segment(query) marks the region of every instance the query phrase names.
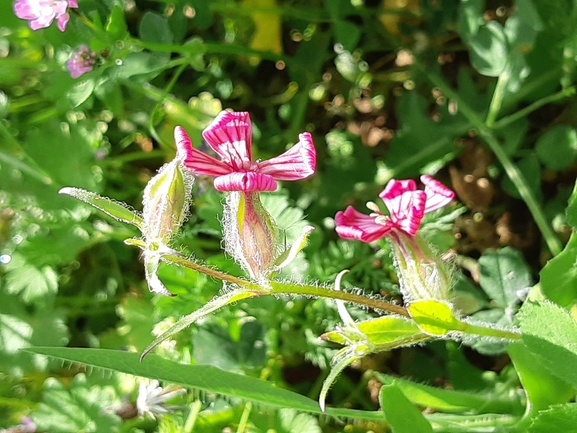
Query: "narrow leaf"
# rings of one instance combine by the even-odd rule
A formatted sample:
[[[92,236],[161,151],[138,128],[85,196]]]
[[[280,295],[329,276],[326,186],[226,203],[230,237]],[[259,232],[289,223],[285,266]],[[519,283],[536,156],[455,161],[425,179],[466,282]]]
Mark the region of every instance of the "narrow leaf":
[[[306,412],[322,414],[317,402],[294,392],[276,387],[271,383],[260,379],[224,371],[213,366],[180,364],[151,354],[144,362],[139,362],[139,355],[134,353],[103,349],[35,347],[24,349],[28,352],[40,354],[71,362],[75,362],[91,366],[178,384],[185,386],[218,394],[241,398],[271,407],[282,408],[287,407]],[[343,409],[328,409],[327,414],[332,416],[379,421],[383,420],[383,413],[366,411]]]
[[[83,189],[70,187],[67,187],[60,189],[59,194],[64,194],[69,195],[91,205],[115,219],[119,221],[133,225],[142,230],[143,226],[143,221],[141,216],[127,205],[114,200]]]

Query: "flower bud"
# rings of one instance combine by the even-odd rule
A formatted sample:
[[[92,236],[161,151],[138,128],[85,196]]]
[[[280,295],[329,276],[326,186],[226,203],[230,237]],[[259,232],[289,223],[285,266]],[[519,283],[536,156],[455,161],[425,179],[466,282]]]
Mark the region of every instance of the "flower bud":
[[[159,242],[167,244],[175,233],[179,229],[187,215],[191,198],[191,190],[194,179],[188,170],[184,169],[178,157],[169,163],[164,165],[159,171],[148,183],[144,191],[143,202],[143,217],[144,223],[143,234],[148,242]]]
[[[194,178],[182,165],[183,156],[181,151],[170,163],[165,164],[153,178],[148,183],[144,191],[143,200],[143,215],[142,232],[144,237],[145,245],[143,254],[146,280],[151,291],[165,295],[172,295],[161,282],[157,275],[157,270],[160,263],[160,257],[165,253],[171,251],[168,245],[171,239],[181,226],[187,216],[191,198],[191,191]]]
[[[258,192],[251,192],[233,191],[227,197],[224,209],[223,225],[225,249],[249,274],[252,279],[259,280],[265,279],[273,269],[280,250],[279,231],[273,219],[263,206]]]

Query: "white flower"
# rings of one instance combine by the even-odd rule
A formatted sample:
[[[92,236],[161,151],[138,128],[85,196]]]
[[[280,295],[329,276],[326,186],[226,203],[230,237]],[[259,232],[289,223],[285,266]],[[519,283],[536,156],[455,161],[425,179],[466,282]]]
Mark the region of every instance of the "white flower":
[[[139,415],[148,415],[155,418],[155,414],[165,414],[172,410],[177,409],[177,406],[171,405],[165,405],[166,401],[175,396],[186,393],[185,389],[178,386],[174,386],[166,388],[161,387],[158,380],[153,380],[148,383],[142,382],[140,384],[136,405]]]

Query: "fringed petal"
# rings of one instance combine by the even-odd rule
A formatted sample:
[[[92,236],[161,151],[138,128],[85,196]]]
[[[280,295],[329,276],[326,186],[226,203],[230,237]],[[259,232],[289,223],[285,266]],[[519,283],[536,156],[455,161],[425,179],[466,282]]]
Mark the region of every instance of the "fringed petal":
[[[303,179],[310,176],[314,173],[316,165],[316,152],[311,134],[307,132],[299,134],[299,142],[287,151],[280,155],[271,159],[257,163],[258,171],[271,176],[277,180],[296,180]]]
[[[252,158],[251,148],[252,128],[249,113],[245,112],[234,112],[222,111],[203,132],[202,135],[209,145],[225,162],[229,162],[234,166],[238,168],[250,165]]]
[[[425,186],[426,200],[425,213],[427,213],[446,206],[454,197],[455,193],[440,182],[427,175],[422,175],[420,179]]]
[[[217,177],[214,182],[214,188],[221,192],[240,191],[249,192],[270,191],[274,191],[277,189],[277,185],[272,176],[266,174],[251,172],[235,172]]]
[[[373,217],[361,213],[357,211],[350,205],[344,212],[340,211],[335,215],[336,230],[340,237],[347,239],[354,239],[369,243],[384,237],[392,229],[393,225],[387,218],[384,224],[377,223]]]

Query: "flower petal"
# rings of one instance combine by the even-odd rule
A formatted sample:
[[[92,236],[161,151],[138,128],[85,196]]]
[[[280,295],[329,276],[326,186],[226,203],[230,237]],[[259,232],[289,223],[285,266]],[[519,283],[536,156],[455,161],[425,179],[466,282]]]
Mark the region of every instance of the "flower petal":
[[[201,174],[215,176],[221,176],[232,172],[232,168],[228,165],[208,155],[193,147],[190,139],[184,128],[177,126],[174,131],[174,137],[177,149],[178,156],[183,159],[183,165],[196,174]]]
[[[389,220],[384,224],[378,224],[373,217],[360,213],[350,205],[344,212],[340,211],[335,215],[336,230],[340,237],[347,239],[351,239],[360,240],[364,242],[372,242],[383,237],[392,229],[393,225]]]
[[[214,188],[221,192],[240,191],[249,192],[270,191],[274,191],[277,189],[277,185],[274,179],[270,175],[252,172],[233,172],[229,174],[217,177],[214,182]]]
[[[412,179],[402,180],[391,179],[387,184],[384,189],[378,196],[385,202],[388,208],[387,201],[395,198],[401,195],[405,192],[410,191],[416,191],[416,183]]]
[[[311,134],[306,132],[299,135],[299,142],[287,151],[280,155],[271,159],[257,163],[259,173],[267,174],[278,180],[295,180],[307,178],[314,173],[316,165],[316,152]]]
[[[225,162],[229,162],[236,168],[241,168],[248,164],[252,161],[251,147],[252,133],[252,126],[248,112],[234,112],[222,111],[201,134],[210,146]]]
[[[424,190],[427,196],[425,209],[425,213],[441,208],[448,204],[454,197],[455,193],[440,182],[427,175],[422,175],[420,179],[425,186]]]
[[[424,191],[418,190],[416,191],[406,191],[400,195],[390,199],[385,202],[390,213],[390,218],[394,226],[404,231],[410,235],[415,236],[420,226],[421,221],[425,212],[425,207],[427,196]]]

